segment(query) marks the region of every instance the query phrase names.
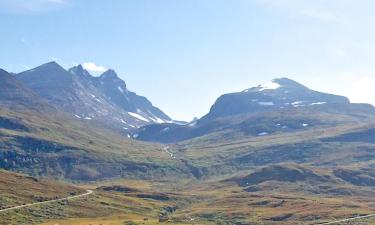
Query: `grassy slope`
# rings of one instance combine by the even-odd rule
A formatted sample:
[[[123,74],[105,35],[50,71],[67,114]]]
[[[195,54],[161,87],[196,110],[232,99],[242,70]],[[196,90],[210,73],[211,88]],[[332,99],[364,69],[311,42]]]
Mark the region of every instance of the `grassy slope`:
[[[49,200],[57,198],[61,198],[86,192],[83,189],[69,185],[54,182],[47,180],[39,179],[28,176],[6,171],[0,170],[0,191],[1,195],[0,208],[7,208],[33,202]]]
[[[367,121],[351,119],[337,126],[320,126],[303,129],[292,132],[277,132],[263,137],[239,135],[226,131],[222,131],[171,146],[170,150],[177,158],[172,159],[162,146],[128,140],[102,129],[90,127],[80,121],[72,121],[61,115],[38,114],[33,111],[14,111],[1,108],[0,116],[17,121],[29,129],[0,129],[1,152],[13,151],[17,153],[16,157],[9,157],[7,162],[0,162],[14,170],[19,170],[38,175],[48,175],[70,178],[91,179],[113,177],[162,178],[167,177],[173,180],[163,183],[136,182],[127,180],[119,184],[134,187],[136,192],[127,193],[98,189],[95,195],[72,202],[57,203],[8,213],[1,217],[2,222],[9,221],[13,224],[35,224],[39,223],[76,225],[81,224],[127,224],[127,220],[138,223],[153,224],[157,223],[158,215],[166,207],[178,206],[177,210],[169,215],[174,224],[191,224],[193,218],[195,224],[216,224],[222,222],[240,222],[256,224],[280,224],[278,220],[282,220],[284,224],[309,223],[328,220],[332,217],[349,217],[353,215],[371,213],[375,210],[373,196],[371,187],[357,187],[345,182],[338,184],[333,183],[327,184],[329,189],[340,188],[352,191],[352,195],[323,192],[321,187],[304,188],[308,183],[293,183],[269,181],[259,185],[261,190],[254,193],[246,191],[235,183],[220,181],[241,173],[247,174],[261,166],[278,163],[292,162],[330,170],[343,165],[355,169],[368,167],[373,163],[375,158],[372,152],[375,147],[373,143],[368,141],[354,141],[346,142],[335,139],[327,140],[323,139],[355,131],[365,130],[373,125]],[[11,193],[6,197],[9,205],[28,200],[30,196],[22,197],[22,192],[16,189],[21,198]],[[21,142],[25,137],[43,141],[37,148],[21,146]],[[196,175],[212,180],[197,180],[174,179],[178,175],[183,176],[195,170]],[[170,197],[166,200],[144,198],[145,196],[164,195]],[[100,186],[112,186],[112,181],[89,185],[93,189]],[[221,174],[227,177],[208,177]],[[348,117],[338,118],[344,122]],[[33,186],[25,182],[24,187]],[[10,187],[10,182],[4,187]]]
[[[160,193],[153,191],[157,187],[161,187],[165,185],[164,183],[150,183],[146,181],[120,180],[116,182],[116,187],[120,186],[133,189],[129,193],[113,190],[104,189],[107,187],[111,188],[115,183],[110,181],[90,184],[78,188],[64,184],[38,180],[34,178],[9,172],[1,171],[0,174],[3,180],[0,183],[0,199],[8,199],[8,204],[5,208],[26,203],[36,202],[40,198],[46,199],[58,197],[60,198],[69,196],[73,193],[83,193],[85,189],[90,189],[95,190],[93,195],[78,199],[51,203],[0,213],[0,224],[14,225],[55,224],[133,224],[130,222],[144,222],[148,224],[158,224],[159,214],[171,207],[191,201],[184,196],[174,193]],[[176,224],[188,224],[185,222],[176,222]]]
[[[62,178],[87,180],[111,177],[131,176],[145,178],[160,177],[169,173],[174,174],[188,173],[188,171],[179,171],[179,165],[171,159],[169,155],[163,151],[161,145],[138,142],[118,135],[106,130],[90,126],[81,121],[68,118],[58,113],[50,114],[44,112],[40,113],[28,110],[9,110],[0,108],[0,117],[12,120],[28,128],[27,130],[6,128],[0,128],[0,154],[3,154],[0,163],[2,168],[29,173],[35,175],[49,175]]]
[[[226,173],[230,174],[236,171],[247,170],[254,167],[276,163],[288,162],[305,163],[313,165],[328,166],[336,166],[343,163],[350,164],[371,164],[375,158],[370,150],[375,148],[374,143],[367,141],[356,141],[348,142],[326,139],[361,130],[366,130],[375,126],[374,119],[363,121],[356,121],[350,120],[335,126],[324,126],[310,127],[292,132],[279,132],[265,136],[242,136],[238,135],[233,139],[230,134],[226,134],[225,131],[215,133],[175,144],[170,146],[170,151],[174,153],[179,158],[187,160],[195,167],[200,169],[203,174],[221,174]]]
[[[105,205],[98,205],[109,211],[101,210],[98,215],[90,215],[89,211],[74,216],[79,218],[63,219],[49,219],[42,225],[52,225],[57,223],[61,225],[106,224],[132,224],[126,221],[131,221],[136,224],[224,224],[228,222],[239,224],[315,224],[319,222],[328,221],[338,218],[344,218],[356,215],[372,213],[375,209],[372,203],[375,199],[371,190],[342,183],[340,187],[350,190],[362,190],[367,194],[359,195],[346,195],[322,193],[318,194],[311,191],[319,185],[315,186],[309,183],[300,182],[296,183],[280,182],[273,181],[262,183],[263,190],[258,192],[248,192],[234,183],[227,181],[212,180],[204,182],[196,182],[189,180],[182,181],[178,184],[164,183],[150,183],[130,181],[125,180],[97,185],[118,186],[138,188],[136,192],[127,193],[114,191],[99,191],[93,201],[105,202]],[[169,214],[169,223],[158,223],[158,215],[166,206],[177,207],[176,211]],[[139,193],[157,195],[161,193],[171,198],[167,201],[139,198]],[[310,186],[311,190],[304,190],[305,186]],[[98,210],[98,207],[91,210]]]
[[[313,224],[319,221],[329,221],[336,218],[344,218],[362,214],[374,213],[375,207],[374,190],[370,187],[355,186],[336,178],[328,182],[312,182],[308,181],[287,182],[277,181],[272,179],[258,184],[259,191],[246,191],[247,186],[242,187],[232,180],[215,178],[206,181],[186,180],[181,179],[177,182],[153,182],[141,180],[116,180],[91,183],[81,186],[81,190],[90,189],[95,190],[95,194],[81,199],[18,210],[1,215],[0,224],[10,224],[77,225],[90,224],[95,225],[104,224],[109,225],[134,224],[223,224],[227,222],[249,224]],[[35,180],[30,178],[24,178],[25,182],[19,182],[19,187],[16,193],[29,193],[29,187],[33,187],[32,192],[44,194],[37,185],[32,185],[28,182]],[[63,196],[66,189],[70,193],[71,189],[54,188],[53,184],[40,183],[46,196],[57,195],[56,190],[60,190]],[[332,176],[332,172],[318,168],[308,167],[321,177]],[[170,222],[158,222],[159,214],[173,208],[177,210],[167,214]],[[8,178],[9,182],[3,186],[8,188],[15,178]],[[5,188],[0,195],[13,191]],[[238,179],[242,179],[243,175],[238,175]],[[323,190],[338,190],[336,191],[321,191]],[[21,189],[26,187],[26,191]]]
[[[68,197],[74,195],[85,193],[85,190],[71,185],[61,183],[57,183],[49,180],[39,179],[24,175],[6,171],[0,170],[0,208],[4,209],[25,204]],[[0,220],[0,224],[20,224],[24,222],[25,217],[29,217],[29,215],[21,212],[24,210],[28,211],[28,209],[21,210],[18,210],[1,213]],[[37,219],[38,215],[33,218]]]

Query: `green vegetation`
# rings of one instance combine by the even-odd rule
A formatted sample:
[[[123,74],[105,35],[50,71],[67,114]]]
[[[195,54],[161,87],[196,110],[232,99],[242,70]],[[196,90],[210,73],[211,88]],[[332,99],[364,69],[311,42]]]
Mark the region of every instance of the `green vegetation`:
[[[164,176],[179,176],[183,174],[190,177],[188,169],[170,158],[169,154],[164,152],[161,145],[138,142],[124,137],[104,129],[93,127],[82,122],[69,119],[58,113],[49,113],[24,110],[9,110],[1,107],[0,116],[1,120],[17,121],[17,125],[9,126],[0,126],[0,168],[27,173],[36,176],[52,176],[56,178],[74,180],[92,180],[119,177],[129,177],[149,179],[154,178],[160,178]]]

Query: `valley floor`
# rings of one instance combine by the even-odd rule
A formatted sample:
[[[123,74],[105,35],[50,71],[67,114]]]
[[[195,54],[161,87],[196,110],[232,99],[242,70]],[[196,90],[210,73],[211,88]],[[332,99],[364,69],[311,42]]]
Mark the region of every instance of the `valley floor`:
[[[83,190],[88,189],[95,190],[94,194],[82,198],[61,202],[54,202],[49,204],[20,209],[11,212],[1,213],[0,224],[5,225],[13,224],[68,225],[130,225],[143,224],[147,225],[160,224],[200,224],[204,225],[219,224],[317,224],[343,218],[348,218],[358,215],[367,215],[375,212],[375,195],[347,196],[320,194],[315,194],[306,189],[295,190],[296,184],[292,184],[277,182],[264,182],[262,191],[253,191],[245,190],[231,181],[214,180],[203,182],[188,180],[179,183],[161,182],[151,182],[132,180],[117,180],[83,185],[79,188]],[[346,224],[375,224],[375,219],[370,219],[354,221]]]

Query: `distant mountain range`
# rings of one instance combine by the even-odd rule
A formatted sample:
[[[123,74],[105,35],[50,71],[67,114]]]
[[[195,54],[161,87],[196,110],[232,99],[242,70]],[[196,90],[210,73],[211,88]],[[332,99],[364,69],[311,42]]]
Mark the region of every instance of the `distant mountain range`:
[[[294,131],[298,129],[306,129],[318,125],[333,123],[337,115],[347,115],[360,117],[362,116],[375,115],[375,108],[369,104],[352,104],[346,97],[324,93],[312,90],[295,81],[285,78],[275,79],[265,84],[254,87],[235,93],[225,94],[219,97],[210,109],[209,113],[201,118],[186,125],[168,124],[155,124],[145,126],[139,129],[135,135],[139,140],[154,141],[168,143],[181,141],[206,135],[212,133],[232,130],[231,135],[235,132],[239,132],[242,135],[249,135],[260,136],[278,132]],[[322,114],[332,114],[331,117],[324,116],[325,120],[322,120]]]
[[[299,140],[305,139],[304,133],[309,133],[306,137],[325,136],[320,141],[329,142],[357,140],[359,131],[366,135],[360,135],[360,141],[367,143],[372,137],[372,129],[368,130],[365,125],[375,122],[375,108],[368,104],[353,104],[345,97],[315,91],[287,78],[276,79],[266,84],[235,93],[225,94],[218,98],[207,115],[184,124],[174,121],[145,98],[130,91],[123,80],[112,70],[108,70],[98,77],[94,77],[80,65],[66,70],[53,61],[30,70],[14,75],[0,69],[0,159],[0,168],[24,172],[35,175],[48,175],[78,180],[92,180],[116,176],[131,177],[159,177],[164,175],[201,177],[219,170],[212,163],[219,163],[220,167],[241,169],[252,164],[253,156],[231,155],[228,159],[216,161],[215,157],[223,157],[221,152],[199,152],[199,154],[213,154],[214,158],[203,158],[196,161],[195,156],[184,152],[188,149],[206,148],[212,144],[221,143],[220,148],[233,145],[237,150],[237,143],[251,144],[253,139],[288,135]],[[278,162],[274,155],[263,156],[274,162]],[[167,143],[168,147],[155,143],[146,143],[141,141]],[[211,164],[205,169],[206,162]],[[262,156],[254,156],[264,160]]]
[[[346,97],[314,91],[288,78],[275,79],[265,84],[234,93],[225,94],[219,97],[205,116],[187,123],[174,121],[145,98],[132,92],[113,70],[109,70],[98,77],[94,77],[80,65],[66,70],[53,61],[31,70],[16,74],[0,70],[0,187],[0,209],[21,205],[25,203],[48,201],[84,193],[82,189],[68,185],[52,182],[51,178],[67,181],[90,182],[87,186],[95,188],[95,198],[76,201],[80,204],[66,204],[59,202],[40,208],[8,211],[0,216],[0,224],[35,224],[55,218],[87,218],[113,216],[121,223],[132,224],[126,219],[132,211],[138,222],[156,221],[170,215],[169,223],[194,222],[225,224],[227,214],[236,219],[226,224],[297,224],[303,222],[314,224],[329,221],[332,217],[349,218],[359,215],[372,214],[374,210],[372,198],[375,194],[375,108],[368,104],[353,104]],[[25,173],[34,177],[8,172],[1,169]],[[85,207],[84,214],[76,212]],[[151,213],[146,219],[144,211]],[[111,182],[92,182],[105,180]]]
[[[35,68],[15,75],[17,79],[41,98],[45,99],[48,103],[61,109],[65,112],[78,119],[85,120],[112,129],[125,132],[129,129],[140,127],[144,125],[158,123],[169,123],[173,122],[171,118],[155,106],[146,98],[128,90],[127,86],[123,80],[119,78],[115,71],[109,70],[98,77],[93,76],[80,65],[73,67],[67,71],[55,62],[50,62]]]

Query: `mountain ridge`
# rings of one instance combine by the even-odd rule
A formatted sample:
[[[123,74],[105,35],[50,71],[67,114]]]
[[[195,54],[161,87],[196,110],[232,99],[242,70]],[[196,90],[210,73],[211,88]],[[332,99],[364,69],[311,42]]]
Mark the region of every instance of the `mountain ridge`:
[[[318,126],[335,123],[335,117],[347,116],[353,120],[360,117],[366,117],[375,115],[375,108],[368,104],[361,104],[351,103],[347,97],[315,91],[295,81],[284,77],[275,79],[265,84],[243,90],[243,91],[225,94],[220,96],[215,102],[207,114],[193,123],[185,125],[173,125],[163,124],[147,125],[139,129],[136,135],[140,140],[162,142],[177,142],[199,137],[216,132],[224,132],[225,130],[231,133],[236,132],[240,135],[266,135],[276,132],[289,132],[298,129],[307,129],[314,126]],[[324,121],[319,117],[327,117]]]
[[[98,77],[92,76],[81,64],[66,70],[55,62],[49,62],[33,69],[16,74],[15,77],[31,90],[41,97],[45,99],[52,105],[59,107],[69,114],[79,119],[88,120],[99,124],[122,133],[127,133],[128,130],[148,124],[166,122],[170,122],[173,120],[144,97],[128,90],[125,82],[111,69],[106,71]]]

